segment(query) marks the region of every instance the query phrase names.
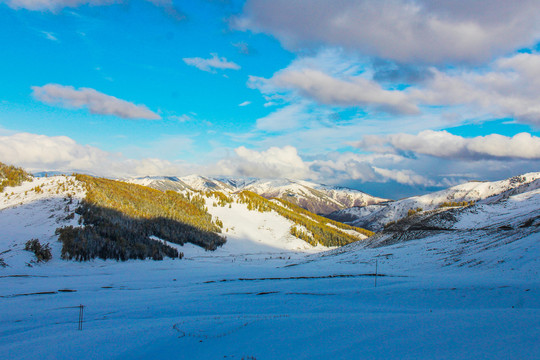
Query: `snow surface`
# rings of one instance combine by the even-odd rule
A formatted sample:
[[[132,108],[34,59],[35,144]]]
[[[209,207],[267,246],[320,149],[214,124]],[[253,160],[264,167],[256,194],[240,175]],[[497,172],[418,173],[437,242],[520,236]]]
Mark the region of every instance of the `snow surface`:
[[[0,269],[0,352],[5,359],[329,359],[540,359],[539,234],[534,221],[527,231],[495,231],[499,223],[517,226],[529,216],[538,216],[540,194],[536,191],[513,195],[498,203],[480,205],[459,217],[454,230],[379,248],[365,248],[366,240],[341,248],[314,254],[301,253],[294,242],[287,245],[288,223],[272,214],[249,211],[242,205],[208,207],[210,212],[222,220],[232,248],[209,252],[202,250],[186,251],[186,259],[179,260],[115,262],[98,260],[82,263],[60,260],[57,252],[49,263],[32,263],[32,255],[20,247],[30,237],[54,241],[54,228],[65,222],[65,197],[49,195],[37,193],[32,201],[13,196],[0,207],[0,254],[9,266]],[[85,305],[83,331],[77,330],[80,303]],[[24,194],[21,188],[37,186],[35,182],[5,191]],[[494,234],[499,234],[495,244],[486,248]],[[476,229],[472,237],[465,235],[472,229]]]

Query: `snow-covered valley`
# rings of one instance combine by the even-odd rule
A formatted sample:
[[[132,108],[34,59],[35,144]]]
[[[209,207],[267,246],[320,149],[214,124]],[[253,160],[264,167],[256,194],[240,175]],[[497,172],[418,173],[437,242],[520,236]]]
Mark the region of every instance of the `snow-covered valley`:
[[[227,243],[215,251],[208,251],[190,244],[178,247],[185,255],[184,259],[114,261],[102,260],[80,262],[60,259],[61,244],[56,241],[55,227],[78,223],[78,215],[69,216],[84,193],[82,187],[70,177],[39,178],[15,188],[7,188],[0,197],[0,256],[8,266],[0,268],[0,354],[9,359],[43,358],[48,359],[143,359],[152,358],[175,359],[393,359],[534,359],[540,356],[539,231],[540,191],[535,189],[510,195],[501,200],[465,208],[416,215],[394,229],[340,248],[314,247],[288,233],[291,223],[276,213],[248,210],[247,205],[234,202],[226,206],[213,206],[215,199],[207,198],[208,212],[222,221]],[[24,243],[32,237],[51,244],[53,258],[47,263],[36,263],[33,253],[24,250]],[[79,305],[84,305],[83,330],[78,331]],[[414,227],[419,223],[440,226],[436,230]],[[39,185],[40,192],[30,191]],[[443,212],[453,216],[442,217]]]

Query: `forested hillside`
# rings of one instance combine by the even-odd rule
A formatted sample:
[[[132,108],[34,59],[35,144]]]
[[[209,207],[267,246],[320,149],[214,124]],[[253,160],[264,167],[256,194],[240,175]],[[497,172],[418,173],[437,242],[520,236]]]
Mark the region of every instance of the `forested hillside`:
[[[214,250],[225,243],[225,239],[217,234],[220,230],[206,210],[204,200],[200,196],[186,197],[181,194],[171,191],[164,192],[139,185],[83,175],[77,175],[76,179],[86,186],[86,196],[76,211],[81,215],[81,227],[67,227],[57,229],[59,240],[63,242],[62,257],[66,259],[88,260],[97,257],[105,259],[109,258],[124,260],[135,258],[142,259],[148,258],[159,259],[166,257],[182,257],[176,249],[168,245],[166,241],[177,244],[191,243],[209,250]]]

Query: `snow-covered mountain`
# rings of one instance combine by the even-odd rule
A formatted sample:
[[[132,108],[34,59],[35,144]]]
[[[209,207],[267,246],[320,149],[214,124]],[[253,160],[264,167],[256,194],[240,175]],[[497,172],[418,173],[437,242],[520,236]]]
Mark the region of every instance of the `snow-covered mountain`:
[[[537,278],[540,260],[540,188],[534,189],[534,180],[518,190],[506,187],[507,182],[497,182],[483,187],[483,194],[488,194],[488,188],[494,191],[497,184],[499,189],[507,188],[504,194],[494,194],[473,206],[452,208],[442,208],[421,212],[397,221],[365,241],[355,243],[333,250],[324,256],[337,255],[340,262],[360,256],[370,249],[392,258],[393,262],[410,271],[414,269],[421,271],[428,268],[433,269],[434,264],[444,267],[474,267],[486,269],[496,269],[501,272],[518,270],[531,279]],[[526,179],[537,175],[526,174]]]
[[[246,177],[207,177],[195,175],[178,178],[172,177],[149,177],[123,180],[160,189],[178,190],[182,191],[187,188],[200,191],[220,191],[228,193],[233,193],[245,190],[251,191],[266,198],[279,198],[285,200],[317,214],[327,214],[337,210],[353,207],[359,207],[388,201],[388,199],[378,198],[357,190],[340,187],[324,185],[306,181],[285,179],[262,179]]]
[[[354,207],[337,211],[326,216],[332,219],[376,231],[382,230],[385,224],[406,217],[409,211],[420,208],[424,211],[436,209],[442,205],[463,202],[490,203],[496,202],[514,195],[540,188],[540,172],[534,172],[495,182],[470,182],[429,194],[412,197],[396,201],[362,207]]]

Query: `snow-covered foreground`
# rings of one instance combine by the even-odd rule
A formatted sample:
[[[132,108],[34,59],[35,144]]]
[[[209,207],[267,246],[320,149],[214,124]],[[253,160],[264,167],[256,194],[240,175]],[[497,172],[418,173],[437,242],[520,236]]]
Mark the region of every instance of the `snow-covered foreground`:
[[[538,229],[540,190],[513,196],[501,203],[481,205],[463,212],[450,230],[428,233],[424,237],[377,248],[366,248],[360,243],[322,253],[305,252],[288,233],[289,224],[269,213],[250,212],[234,202],[230,208],[209,206],[209,210],[223,221],[229,243],[215,252],[207,252],[190,245],[179,248],[187,254],[183,260],[115,262],[98,260],[82,263],[60,260],[60,245],[55,241],[54,228],[78,221],[65,218],[75,205],[47,190],[50,180],[39,180],[16,189],[0,205],[0,255],[9,266],[0,268],[0,354],[4,359],[329,359],[540,359],[539,233]],[[33,254],[23,250],[25,240],[33,237],[52,242],[53,259],[45,264],[32,263]],[[20,195],[37,185],[42,181],[45,193],[35,193],[28,201]],[[84,306],[83,331],[78,330],[79,306]]]
[[[250,356],[259,359],[387,359],[391,358],[410,359],[426,358],[439,359],[532,359],[540,356],[539,277],[524,276],[518,260],[512,270],[459,267],[442,268],[432,262],[425,263],[414,272],[407,269],[410,248],[397,245],[382,249],[366,249],[352,257],[338,254],[302,256],[291,252],[291,259],[235,256],[225,257],[195,257],[190,260],[130,261],[123,263],[99,260],[87,263],[68,262],[55,259],[50,263],[22,269],[3,268],[0,277],[0,353],[8,359],[138,359],[153,358],[176,359],[246,359]],[[538,238],[521,239],[522,247],[538,253]],[[83,331],[77,331],[80,304],[85,305]],[[419,264],[430,259],[420,250],[415,258]],[[375,258],[380,275],[375,288]],[[422,246],[419,239],[410,243],[419,250]]]

